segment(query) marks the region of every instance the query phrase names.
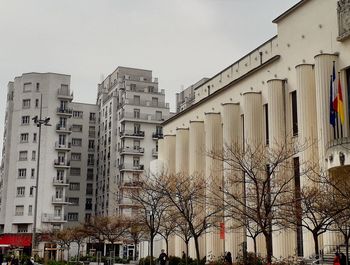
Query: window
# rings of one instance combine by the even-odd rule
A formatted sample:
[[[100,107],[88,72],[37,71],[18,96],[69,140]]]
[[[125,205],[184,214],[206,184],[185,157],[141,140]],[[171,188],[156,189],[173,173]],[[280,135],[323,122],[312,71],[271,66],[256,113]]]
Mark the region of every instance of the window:
[[[60,134],[59,137],[59,142],[58,140],[59,146],[65,146],[66,144],[66,135]]]
[[[61,199],[59,200],[63,199],[63,188],[56,188],[55,193],[55,198],[57,199]]]
[[[96,113],[91,113],[90,111],[89,116],[89,121],[91,122],[95,122],[96,120]]]
[[[23,216],[24,214],[24,206],[22,205],[17,205],[15,208],[15,215],[18,216]]]
[[[29,196],[33,196],[34,188],[35,187],[30,187]]]
[[[19,179],[23,179],[26,178],[26,169],[25,169],[21,168],[23,169],[18,169],[18,177]]]
[[[22,103],[22,107],[23,109],[27,109],[30,108],[30,104],[31,100],[29,99],[23,99]]]
[[[20,233],[27,233],[28,231],[28,225],[26,224],[18,224],[17,227],[17,232]]]
[[[93,184],[92,183],[88,183],[86,187],[86,195],[93,195]]]
[[[139,167],[139,163],[140,163],[139,157],[133,157],[133,166],[135,167]]]
[[[140,148],[140,141],[138,140],[134,140],[134,144],[133,142],[134,146],[135,151],[136,150],[139,150]]]
[[[39,106],[39,99],[36,99],[35,102],[35,107],[38,108]]]
[[[25,195],[25,187],[17,187],[17,191],[16,196],[19,197],[24,197]]]
[[[266,105],[263,105],[264,112],[265,124],[265,144],[268,145],[269,143],[269,128],[268,111],[268,104],[264,104]]]
[[[88,150],[90,151],[94,151],[94,146],[95,146],[94,142],[96,141],[92,140],[89,140],[88,143]]]
[[[77,197],[71,197],[68,199],[69,203],[72,203],[70,204],[76,206],[79,205],[79,198]]]
[[[32,205],[29,205],[28,210],[28,216],[31,216],[32,214],[32,207],[33,209]]]
[[[298,92],[295,91],[291,92],[291,97],[292,105],[291,103],[292,109],[292,128],[293,136],[297,136],[298,134],[298,126],[297,109],[297,93]]]
[[[68,221],[78,221],[78,213],[74,213],[70,212],[68,214]]]
[[[37,133],[34,133],[33,136],[33,142],[36,142],[37,140]]]
[[[71,160],[74,161],[81,161],[81,153],[72,153],[71,156]]]
[[[30,116],[22,116],[21,119],[21,124],[24,125],[29,125],[30,121]]]
[[[139,119],[140,117],[140,109],[134,109],[134,118]]]
[[[136,105],[140,105],[140,96],[138,96],[134,95],[134,104]]]
[[[80,138],[72,138],[72,146],[81,146],[82,144],[82,139]]]
[[[131,91],[135,91],[136,89],[136,84],[130,84],[130,89]],[[125,78],[127,79],[126,76]]]
[[[141,127],[141,125],[139,124],[134,124],[134,133],[140,133]]]
[[[32,160],[35,160],[36,158],[36,151],[32,151]]]
[[[83,118],[83,112],[81,111],[73,111],[73,118]]]
[[[25,151],[20,151],[19,154],[19,159],[20,161],[24,161],[27,160],[27,153],[29,152]]]
[[[162,112],[161,111],[157,111],[155,112],[156,116],[156,120],[162,120]]]
[[[60,217],[61,219],[62,215],[61,217],[62,213],[62,208],[58,206],[55,206],[54,209],[54,216],[56,217]]]
[[[36,90],[39,91],[40,87],[40,83],[36,83]]]
[[[93,126],[89,126],[89,137],[94,138],[95,136],[95,127]]]
[[[23,92],[30,92],[31,91],[31,87],[32,83],[24,83],[23,88]]]
[[[88,154],[88,166],[93,166],[94,164],[94,154]]]
[[[80,190],[80,183],[71,182],[69,185],[69,189],[72,190]]]
[[[152,97],[152,106],[154,107],[158,107],[158,98],[156,97]]]
[[[72,127],[72,131],[75,132],[82,132],[82,128],[83,130],[82,125],[73,124]]]
[[[91,198],[87,198],[86,201],[85,206],[85,210],[92,210],[92,199]]]
[[[70,170],[70,175],[73,176],[80,176],[81,172],[81,170],[82,169],[78,168],[71,167]]]
[[[88,168],[87,171],[87,180],[93,180],[93,168]]]
[[[31,178],[35,178],[35,170],[33,167],[31,170]]]
[[[27,133],[22,133],[20,136],[20,142],[23,143],[27,143],[28,142],[29,134]]]

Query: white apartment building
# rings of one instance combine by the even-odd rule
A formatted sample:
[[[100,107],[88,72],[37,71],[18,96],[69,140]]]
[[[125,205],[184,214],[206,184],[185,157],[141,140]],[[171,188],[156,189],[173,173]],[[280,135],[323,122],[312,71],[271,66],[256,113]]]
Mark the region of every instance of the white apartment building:
[[[96,215],[119,215],[131,216],[135,205],[126,195],[128,189],[135,189],[140,188],[139,178],[141,174],[147,174],[149,169],[149,162],[157,158],[158,148],[157,141],[163,137],[161,123],[169,117],[169,107],[165,100],[165,90],[158,90],[158,79],[152,77],[152,71],[132,68],[119,67],[98,86],[98,97],[97,102],[99,109],[99,121],[97,153],[97,164],[98,170],[96,182]]]
[[[61,229],[67,221],[82,222],[92,214],[93,197],[94,157],[95,137],[94,133],[97,109],[96,105],[72,103],[73,97],[70,87],[70,75],[50,73],[27,73],[17,77],[8,84],[8,88],[1,170],[1,193],[0,226],[6,237],[0,237],[0,242],[5,245],[11,242],[25,248],[31,246],[31,234],[33,227],[33,222],[37,163],[38,155],[39,128],[34,124],[33,118],[40,115],[40,107],[42,103],[42,118],[50,117],[49,126],[42,126],[40,164],[38,192],[37,219],[37,232],[53,229]]]

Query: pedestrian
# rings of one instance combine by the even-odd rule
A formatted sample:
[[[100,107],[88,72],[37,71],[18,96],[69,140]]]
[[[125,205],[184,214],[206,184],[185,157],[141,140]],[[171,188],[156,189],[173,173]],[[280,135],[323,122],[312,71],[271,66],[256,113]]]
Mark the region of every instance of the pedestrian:
[[[340,255],[340,264],[342,265],[346,265],[346,255],[345,257],[344,253],[341,252]]]
[[[164,249],[162,249],[158,259],[159,259],[159,265],[166,265],[166,263],[168,259],[168,258],[167,254],[166,254]]]
[[[34,257],[31,257],[29,261],[29,265],[35,265]]]
[[[182,259],[185,260],[186,258],[186,254],[183,250],[182,252]]]
[[[224,260],[225,258],[225,264],[230,265],[232,265],[232,257],[231,252],[227,252],[227,255],[226,253]]]
[[[333,265],[341,265],[340,262],[340,256],[338,252],[336,252],[335,255],[333,262]]]

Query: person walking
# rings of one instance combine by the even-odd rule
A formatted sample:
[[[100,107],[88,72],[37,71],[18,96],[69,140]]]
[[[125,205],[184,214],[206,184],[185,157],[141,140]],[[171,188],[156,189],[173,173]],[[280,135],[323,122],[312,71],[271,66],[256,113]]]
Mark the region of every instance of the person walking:
[[[225,258],[225,264],[230,265],[232,265],[232,257],[231,252],[227,252],[227,255],[226,253],[224,260]]]
[[[338,252],[336,252],[335,255],[333,262],[333,265],[341,265],[340,262],[340,256]]]
[[[340,265],[346,265],[346,255],[345,257],[344,253],[341,252],[340,255]]]
[[[168,258],[167,254],[166,254],[164,249],[162,249],[158,259],[159,259],[159,265],[166,265],[166,263],[168,259]]]

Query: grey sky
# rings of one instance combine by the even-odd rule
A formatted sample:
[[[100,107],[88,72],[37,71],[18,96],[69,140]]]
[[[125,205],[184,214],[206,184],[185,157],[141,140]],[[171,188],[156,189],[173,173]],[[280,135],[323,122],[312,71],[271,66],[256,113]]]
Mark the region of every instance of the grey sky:
[[[54,72],[70,74],[72,78],[71,86],[74,91],[75,101],[95,103],[96,88],[102,74],[106,76],[119,65],[153,70],[154,76],[159,78],[160,88],[165,88],[167,100],[174,110],[175,93],[181,90],[181,86],[187,87],[204,76],[210,77],[277,33],[276,26],[270,21],[300,0],[54,0],[0,0],[0,146],[2,146],[2,139],[7,83],[15,77],[25,72]]]

